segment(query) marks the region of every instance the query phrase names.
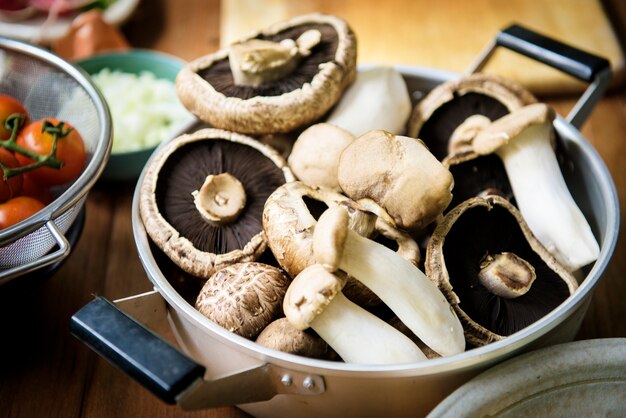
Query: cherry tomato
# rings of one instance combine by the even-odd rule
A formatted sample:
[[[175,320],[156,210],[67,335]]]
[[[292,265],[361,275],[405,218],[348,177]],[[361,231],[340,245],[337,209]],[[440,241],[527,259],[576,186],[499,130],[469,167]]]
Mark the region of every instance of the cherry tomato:
[[[59,137],[57,144],[56,158],[62,162],[61,168],[43,167],[28,172],[34,181],[43,186],[49,186],[65,184],[77,178],[82,171],[85,164],[85,149],[83,139],[76,129],[66,122],[63,129],[72,129],[67,135]],[[56,126],[61,122],[53,118],[46,118],[31,123],[22,129],[16,141],[21,146],[42,155],[47,155],[51,152],[54,138],[53,134],[41,131],[45,121],[49,121]],[[33,163],[32,159],[20,154],[15,155],[22,166]]]
[[[34,180],[32,178],[29,172],[23,173],[23,180],[22,189],[20,195],[32,197],[36,199],[45,204],[48,204],[52,202],[53,198],[52,194],[48,188],[40,185]]]
[[[25,196],[17,196],[1,204],[0,205],[0,229],[7,228],[29,217],[45,207],[43,203],[31,197]]]
[[[0,203],[19,195],[23,186],[23,178],[22,174],[13,176],[6,180],[1,170],[0,172]],[[0,163],[7,168],[14,168],[19,167],[19,163],[13,153],[6,149],[0,147]]]
[[[16,99],[10,96],[4,95],[0,95],[0,140],[5,140],[10,138],[12,133],[10,129],[5,129],[5,122],[8,117],[14,114],[21,114],[24,118],[24,126],[27,123],[29,118],[28,113],[24,106]]]

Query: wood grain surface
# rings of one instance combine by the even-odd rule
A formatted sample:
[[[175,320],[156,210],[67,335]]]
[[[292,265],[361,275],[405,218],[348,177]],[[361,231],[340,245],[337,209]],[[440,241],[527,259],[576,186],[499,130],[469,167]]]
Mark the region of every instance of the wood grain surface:
[[[98,294],[113,299],[137,294],[152,289],[136,253],[130,216],[134,183],[117,184],[98,183],[90,193],[86,204],[85,221],[80,240],[63,266],[51,277],[31,277],[0,288],[0,417],[91,417],[95,418],[128,417],[244,417],[245,413],[233,407],[191,412],[162,403],[138,384],[100,358],[69,334],[68,318]],[[133,46],[159,50],[190,59],[218,49],[220,41],[220,2],[216,0],[155,0],[142,2],[134,16],[124,27],[124,32]],[[620,234],[615,254],[598,286],[577,338],[626,337],[626,263],[625,218],[621,214]],[[626,90],[620,86],[599,103],[582,130],[583,135],[593,144],[606,163],[614,179],[623,209],[626,205]],[[407,31],[427,30],[418,18],[404,14],[388,28],[370,27],[372,31],[394,31],[401,40]],[[626,26],[626,3],[619,0],[608,2],[617,35],[622,37]],[[440,47],[434,42],[417,45],[397,42],[397,62],[414,53]],[[576,100],[576,96],[554,97],[542,96],[562,114],[566,114]],[[445,2],[449,14],[463,13],[473,20],[480,11],[464,9],[461,4],[486,2]],[[422,14],[441,19],[437,12],[425,8],[437,2],[405,0],[406,5],[422,4]],[[361,7],[366,2],[345,1],[345,13],[362,13],[351,9]],[[399,4],[399,0],[378,2],[380,13],[388,13],[386,4]],[[370,39],[376,36],[365,25],[360,39]],[[172,341],[171,332],[164,325],[159,331]],[[487,29],[486,40],[493,34]],[[362,42],[361,51],[369,47]]]
[[[517,23],[558,40],[605,57],[610,61],[615,74],[614,85],[622,84],[625,74],[625,61],[617,37],[609,24],[609,17],[599,0],[527,0],[523,1],[489,0],[460,1],[456,0],[422,1],[387,0],[383,3],[369,0],[308,0],[300,1],[278,0],[230,0],[223,3],[221,15],[220,45],[225,46],[250,32],[296,15],[313,12],[331,13],[345,18],[357,34],[359,63],[393,63],[445,69],[458,72],[467,70],[500,29],[512,23]],[[546,66],[507,50],[499,49],[489,64],[489,70],[520,82],[535,93],[552,94],[579,91],[585,86],[576,80]]]

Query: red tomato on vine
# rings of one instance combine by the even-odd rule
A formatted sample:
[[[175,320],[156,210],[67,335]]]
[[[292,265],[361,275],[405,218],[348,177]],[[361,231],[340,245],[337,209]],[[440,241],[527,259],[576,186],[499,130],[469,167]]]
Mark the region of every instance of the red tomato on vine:
[[[0,148],[0,163],[3,169],[0,173],[0,203],[5,201],[20,194],[23,184],[23,175],[17,175],[6,179],[3,171],[6,167],[9,169],[19,167],[19,163],[13,153],[4,148]]]
[[[45,204],[49,204],[53,201],[53,197],[50,191],[47,187],[39,185],[36,181],[32,179],[29,172],[27,172],[22,175],[23,179],[22,187],[20,195],[32,197]]]
[[[10,115],[18,114],[22,115],[24,125],[27,123],[29,118],[28,113],[24,106],[16,99],[10,96],[4,95],[0,95],[0,140],[8,140],[11,136],[12,130],[6,128],[5,123],[7,119]]]
[[[52,118],[45,118],[31,123],[23,128],[16,140],[17,145],[43,156],[50,155],[54,145],[55,137],[57,138],[55,159],[60,163],[58,168],[54,167],[41,167],[28,172],[30,177],[37,183],[42,186],[62,185],[76,179],[84,168],[86,157],[84,142],[79,132],[68,123]],[[23,167],[36,161],[19,153],[15,155]]]
[[[43,203],[31,197],[25,196],[18,196],[0,204],[0,229],[7,228],[29,217],[45,207]]]

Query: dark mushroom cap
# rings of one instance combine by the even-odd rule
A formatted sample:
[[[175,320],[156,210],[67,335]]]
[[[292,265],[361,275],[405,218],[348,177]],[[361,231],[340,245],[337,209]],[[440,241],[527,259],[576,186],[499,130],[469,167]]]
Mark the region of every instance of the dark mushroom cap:
[[[527,104],[535,103],[537,99],[529,92],[520,85],[514,82],[497,76],[484,73],[476,73],[471,75],[439,85],[424,97],[414,108],[408,126],[408,136],[421,139],[429,148],[432,153],[441,161],[448,155],[448,143],[454,131],[469,117],[473,115],[483,115],[493,121]]]
[[[499,340],[537,321],[555,308],[574,292],[577,287],[576,279],[554,259],[533,235],[517,209],[504,199],[498,196],[471,198],[450,211],[436,228],[427,247],[425,266],[427,276],[439,286],[457,314],[463,325],[467,341],[478,346]],[[536,274],[536,279],[527,293],[516,298],[505,298],[493,294],[480,283],[478,276],[481,262],[486,256],[506,252],[514,253],[532,265]]]
[[[248,339],[254,339],[276,317],[282,313],[282,301],[291,280],[278,268],[261,263],[253,262],[245,262],[228,266],[214,273],[206,282],[200,292],[196,301],[195,306],[203,315],[224,328]]]
[[[262,226],[262,212],[266,199],[277,187],[294,179],[284,159],[273,149],[249,137],[226,131],[214,129],[204,129],[188,135],[183,135],[173,140],[160,150],[150,161],[140,189],[140,213],[147,232],[156,245],[163,251],[183,270],[197,277],[206,279],[219,269],[236,262],[253,261],[263,252],[267,245]],[[192,192],[201,188],[207,176],[228,172],[243,184],[248,201],[236,220],[222,224],[215,224],[205,220],[195,206]]]
[[[308,56],[302,57],[297,69],[292,73],[279,79],[256,86],[235,85],[228,57],[229,49],[221,50],[188,63],[178,75],[176,82],[179,98],[186,108],[203,120],[216,127],[254,135],[287,132],[312,122],[324,115],[338,100],[344,90],[356,77],[356,39],[351,29],[345,21],[335,16],[319,14],[310,14],[297,17],[274,25],[247,38],[267,40],[278,42],[285,39],[294,39],[310,29],[320,30],[321,42],[313,48]]]
[[[452,174],[454,181],[454,186],[452,190],[452,201],[448,207],[451,209],[466,200],[473,197],[488,195],[498,195],[506,199],[515,204],[513,192],[505,169],[501,159],[495,154],[481,156],[473,152],[452,155],[445,158],[442,163]]]

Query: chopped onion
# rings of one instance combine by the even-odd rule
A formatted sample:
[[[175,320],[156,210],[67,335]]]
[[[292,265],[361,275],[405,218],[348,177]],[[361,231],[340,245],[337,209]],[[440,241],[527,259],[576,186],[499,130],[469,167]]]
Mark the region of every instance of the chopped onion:
[[[93,81],[103,94],[108,105],[112,116],[114,136],[112,148],[112,152],[128,152],[153,147],[169,137],[193,120],[193,116],[182,106],[177,97],[174,84],[169,80],[157,78],[154,73],[147,71],[136,74],[105,68],[92,76]]]

